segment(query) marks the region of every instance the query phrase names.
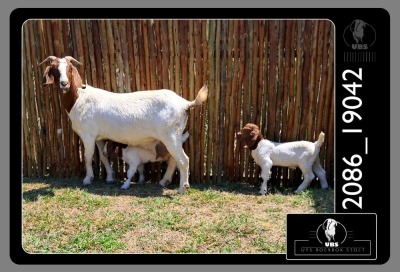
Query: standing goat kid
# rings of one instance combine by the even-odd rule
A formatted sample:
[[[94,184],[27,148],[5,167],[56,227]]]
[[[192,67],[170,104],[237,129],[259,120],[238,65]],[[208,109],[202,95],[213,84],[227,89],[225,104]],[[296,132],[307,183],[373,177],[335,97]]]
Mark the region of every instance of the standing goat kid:
[[[207,87],[203,86],[198,93],[194,101],[188,101],[170,90],[139,91],[130,93],[115,93],[87,85],[83,88],[81,77],[72,63],[81,65],[80,62],[69,56],[62,58],[58,58],[54,56],[49,56],[41,64],[49,61],[51,65],[46,67],[43,77],[43,84],[46,85],[55,83],[61,91],[61,101],[71,120],[73,130],[80,136],[85,148],[86,176],[83,181],[83,185],[90,185],[93,179],[92,159],[96,143],[99,150],[100,158],[106,168],[107,176],[107,182],[114,182],[113,171],[107,159],[103,154],[104,143],[105,139],[129,145],[152,145],[156,140],[164,143],[168,151],[175,160],[180,173],[180,184],[178,192],[184,193],[184,187],[189,187],[188,176],[189,160],[182,147],[182,134],[188,118],[189,109],[201,105],[207,99],[208,91]]]
[[[103,154],[112,158],[117,157],[121,158],[130,165],[127,174],[127,179],[121,187],[121,189],[126,190],[130,187],[130,183],[137,169],[139,173],[139,184],[144,183],[144,163],[151,162],[158,162],[167,161],[167,169],[163,177],[159,182],[160,185],[164,187],[167,183],[171,181],[173,173],[176,167],[176,161],[171,156],[162,142],[154,142],[154,144],[145,148],[141,146],[128,146],[111,141],[106,141],[103,151]],[[189,136],[188,131],[182,135],[182,144],[186,141]]]
[[[308,141],[297,141],[282,143],[272,142],[266,139],[264,139],[257,125],[248,123],[237,135],[238,140],[242,140],[251,151],[251,154],[254,160],[261,168],[261,176],[263,180],[259,193],[261,195],[265,195],[267,191],[267,182],[270,177],[270,171],[273,166],[281,166],[293,168],[299,167],[303,173],[304,179],[300,186],[297,188],[296,193],[303,191],[315,177],[314,172],[320,180],[322,190],[328,188],[328,184],[326,180],[325,172],[320,163],[319,154],[320,148],[324,141],[325,134],[321,132],[317,141],[313,143]]]

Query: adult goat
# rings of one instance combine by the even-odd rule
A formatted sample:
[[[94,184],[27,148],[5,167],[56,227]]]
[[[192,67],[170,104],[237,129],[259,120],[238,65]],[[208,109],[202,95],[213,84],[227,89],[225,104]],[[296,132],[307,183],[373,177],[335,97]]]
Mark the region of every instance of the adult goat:
[[[81,78],[77,70],[72,63],[81,65],[80,62],[69,56],[62,58],[49,55],[41,64],[49,61],[50,65],[45,68],[42,84],[46,85],[55,83],[61,91],[61,101],[71,120],[73,130],[80,136],[85,148],[86,176],[83,181],[83,185],[90,185],[93,179],[92,159],[96,143],[99,150],[100,158],[106,168],[107,176],[107,182],[113,182],[113,171],[107,159],[103,154],[104,143],[105,139],[129,145],[139,145],[144,146],[153,144],[157,140],[163,142],[168,151],[175,160],[180,173],[180,184],[178,192],[184,193],[184,187],[189,187],[188,176],[189,160],[182,147],[182,134],[188,118],[189,109],[201,105],[207,99],[208,91],[207,87],[203,86],[198,93],[194,101],[188,101],[170,90],[139,91],[130,93],[114,93],[87,85],[83,86]]]

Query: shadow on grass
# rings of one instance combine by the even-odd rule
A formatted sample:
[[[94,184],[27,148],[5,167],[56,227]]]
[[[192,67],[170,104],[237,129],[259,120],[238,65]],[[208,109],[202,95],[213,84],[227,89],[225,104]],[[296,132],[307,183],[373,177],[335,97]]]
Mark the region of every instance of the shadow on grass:
[[[31,184],[35,183],[48,185],[48,187],[39,189],[35,189],[24,192],[23,195],[24,199],[31,201],[36,201],[39,195],[46,196],[55,189],[68,189],[66,188],[83,190],[89,193],[105,196],[119,196],[123,195],[141,197],[139,198],[152,197],[165,197],[170,198],[171,196],[163,194],[164,189],[156,183],[147,183],[143,185],[132,184],[128,190],[121,190],[120,188],[123,183],[121,182],[115,182],[112,184],[108,184],[102,180],[94,180],[90,186],[82,186],[82,179],[77,178],[65,179],[43,178],[23,178],[23,184]]]
[[[313,200],[313,204],[312,206],[316,211],[318,213],[334,213],[334,191],[331,186],[327,189],[321,189],[320,184],[318,180],[313,180],[308,188],[303,191],[299,193],[294,193],[298,186],[301,184],[302,180],[300,180],[296,183],[289,184],[295,187],[271,186],[268,190],[268,194],[296,195],[307,197]]]
[[[83,190],[87,191],[88,193],[106,196],[119,196],[123,195],[132,196],[143,198],[150,197],[162,197],[173,198],[175,194],[164,194],[165,189],[155,182],[140,185],[133,182],[128,190],[121,190],[120,188],[123,183],[119,181],[112,184],[108,184],[103,180],[95,179],[90,186],[82,186],[82,179],[78,178],[65,179],[45,178],[23,178],[23,184],[44,184],[48,187],[26,191],[23,194],[24,199],[28,201],[36,201],[39,195],[44,196],[54,196],[53,190],[67,188]],[[220,183],[191,183],[191,188],[187,190],[198,190],[202,191],[211,190],[236,194],[253,195],[257,195],[259,186],[254,184],[235,182],[222,182]],[[179,185],[176,181],[171,184],[167,185],[166,189],[175,191],[177,195]]]
[[[46,197],[53,197],[54,195],[53,189],[51,187],[47,187],[45,188],[34,189],[23,193],[23,199],[27,202],[34,202],[38,200],[39,196]]]
[[[164,194],[164,189],[156,183],[148,183],[141,185],[133,183],[128,190],[120,190],[122,182],[115,182],[112,184],[108,184],[103,180],[94,180],[90,186],[82,186],[82,179],[77,178],[67,179],[41,178],[42,179],[24,178],[23,182],[27,184],[34,183],[46,184],[48,187],[30,190],[23,193],[23,197],[25,201],[36,201],[39,196],[54,196],[53,190],[67,188],[83,190],[89,193],[105,196],[132,196],[141,198],[154,197],[164,197],[172,199],[176,194]],[[236,194],[257,196],[261,182],[259,183],[228,182],[212,183],[192,183],[190,190],[195,190],[202,191],[211,190]],[[318,188],[318,182],[314,180],[312,186],[299,194],[313,199],[313,205],[318,213],[334,213],[334,198],[332,189],[324,190]],[[268,187],[268,192],[266,196],[258,196],[261,197],[266,197],[277,194],[284,195],[295,195],[294,191],[297,187],[273,186]],[[167,186],[167,189],[178,191],[178,183],[175,182]]]

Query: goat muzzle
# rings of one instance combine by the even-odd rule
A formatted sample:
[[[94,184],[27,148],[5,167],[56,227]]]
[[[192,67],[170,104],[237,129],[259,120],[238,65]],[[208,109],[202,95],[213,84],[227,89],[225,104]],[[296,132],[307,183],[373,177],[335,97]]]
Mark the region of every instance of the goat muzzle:
[[[63,81],[62,82],[61,80],[60,85],[59,87],[63,94],[65,94],[69,91],[70,87],[70,86],[69,82]]]

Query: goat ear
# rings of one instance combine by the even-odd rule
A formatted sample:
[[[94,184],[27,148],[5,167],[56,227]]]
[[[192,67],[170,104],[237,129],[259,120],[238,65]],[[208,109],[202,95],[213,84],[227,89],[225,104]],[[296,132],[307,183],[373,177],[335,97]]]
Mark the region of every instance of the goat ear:
[[[54,82],[54,77],[50,70],[51,66],[47,66],[44,72],[42,82],[43,85],[47,85],[55,83]]]
[[[323,230],[326,230],[327,225],[328,221],[328,219],[326,219],[322,225]]]
[[[351,23],[350,27],[350,31],[354,31],[355,28],[357,23],[357,20],[355,20]]]
[[[72,68],[72,74],[75,85],[79,87],[83,87],[82,81],[82,80],[78,71],[76,67],[74,66],[70,67]],[[86,88],[86,84],[84,87],[85,88]]]
[[[252,132],[251,130],[250,136],[252,136],[252,140],[255,141],[256,141],[259,136],[259,134],[260,134],[258,130],[253,130]]]

